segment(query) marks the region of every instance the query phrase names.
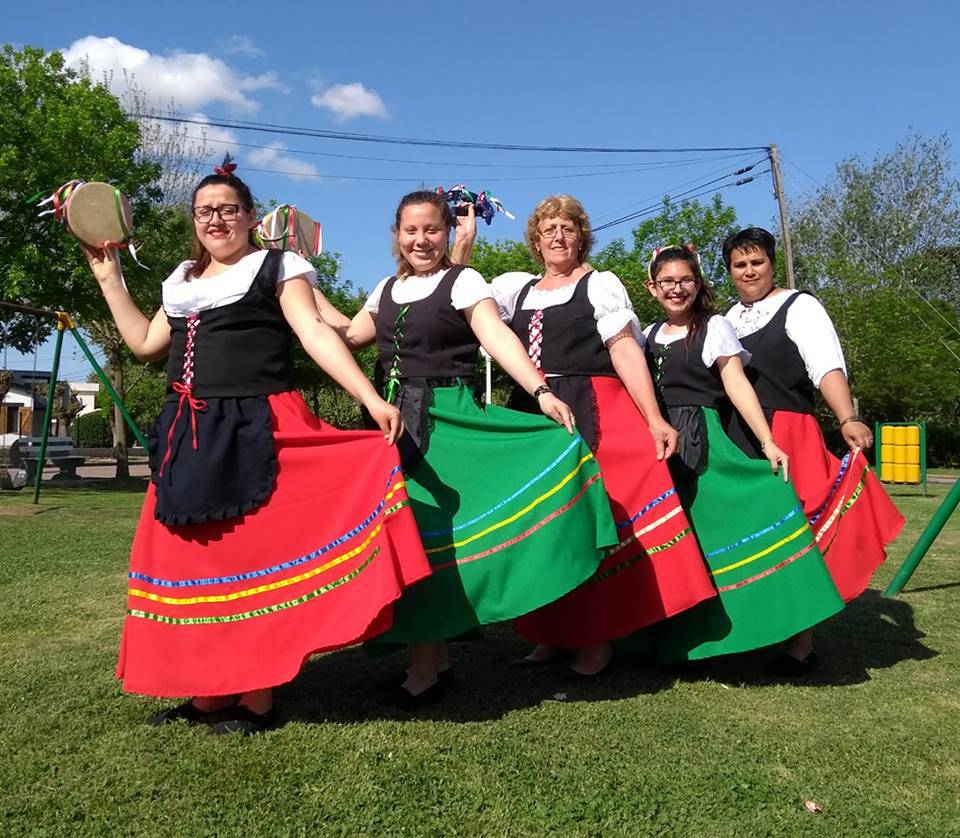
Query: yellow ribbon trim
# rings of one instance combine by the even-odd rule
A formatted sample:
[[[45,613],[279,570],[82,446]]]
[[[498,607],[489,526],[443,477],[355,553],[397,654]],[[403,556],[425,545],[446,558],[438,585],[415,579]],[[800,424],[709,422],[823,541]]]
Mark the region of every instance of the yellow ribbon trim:
[[[139,597],[155,602],[170,605],[190,605],[208,603],[219,603],[233,601],[258,594],[283,588],[309,579],[355,557],[366,550],[382,529],[382,522],[375,527],[361,544],[349,551],[332,559],[323,565],[301,574],[271,583],[227,594],[179,598],[163,596],[139,589],[133,588],[128,589],[128,595]],[[389,500],[396,492],[405,485],[404,481],[398,481],[385,496],[385,500]]]
[[[512,523],[556,493],[574,478],[588,460],[593,459],[593,454],[589,453],[581,458],[574,469],[563,478],[559,483],[543,494],[536,498],[525,507],[513,515],[461,541],[438,547],[431,548],[424,550],[427,555],[464,546],[502,527]]]
[[[718,569],[712,572],[713,577],[721,574],[738,568],[765,556],[793,540],[809,529],[809,523],[805,523],[804,525],[793,533],[765,549],[744,559],[724,567]]]

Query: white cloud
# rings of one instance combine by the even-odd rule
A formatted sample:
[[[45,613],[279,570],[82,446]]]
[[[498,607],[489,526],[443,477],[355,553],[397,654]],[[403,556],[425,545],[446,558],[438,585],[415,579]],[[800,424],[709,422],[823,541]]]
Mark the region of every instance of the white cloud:
[[[334,84],[311,97],[312,105],[330,110],[339,122],[345,121],[360,116],[370,116],[388,120],[390,113],[379,95],[374,90],[368,90],[360,81],[347,84]]]
[[[281,172],[294,179],[300,179],[306,177],[318,175],[316,167],[312,164],[282,153],[286,148],[281,142],[272,142],[268,147],[252,150],[246,156],[246,160],[252,167],[267,168]]]
[[[207,54],[178,52],[163,56],[126,44],[113,37],[88,36],[75,41],[63,52],[67,65],[76,69],[87,68],[95,81],[103,77],[114,94],[122,97],[129,89],[128,76],[132,76],[136,85],[144,91],[150,105],[163,106],[172,101],[177,108],[193,110],[218,102],[240,111],[252,112],[258,109],[259,104],[245,94],[253,91],[269,89],[284,90],[275,73],[267,73],[256,76],[245,76],[222,61]]]
[[[221,46],[221,50],[227,54],[235,54],[250,58],[258,58],[263,57],[267,54],[261,48],[257,47],[249,36],[245,35],[231,35]]]

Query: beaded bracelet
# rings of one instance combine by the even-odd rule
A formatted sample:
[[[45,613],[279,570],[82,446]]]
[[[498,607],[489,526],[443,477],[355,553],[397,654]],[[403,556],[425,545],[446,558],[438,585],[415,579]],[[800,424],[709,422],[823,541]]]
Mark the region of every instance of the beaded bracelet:
[[[855,415],[846,418],[840,422],[838,427],[841,428],[845,425],[851,422],[860,422],[862,421],[859,416]]]
[[[542,395],[548,393],[553,393],[548,383],[544,383],[537,387],[532,393],[532,397],[536,400]]]

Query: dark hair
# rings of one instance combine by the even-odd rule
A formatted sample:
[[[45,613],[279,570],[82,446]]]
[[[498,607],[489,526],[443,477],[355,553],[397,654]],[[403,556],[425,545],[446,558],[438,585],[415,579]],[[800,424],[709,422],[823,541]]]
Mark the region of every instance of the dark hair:
[[[746,252],[760,250],[765,253],[775,268],[776,262],[776,242],[774,236],[765,229],[757,227],[749,227],[727,237],[722,244],[722,253],[727,270],[730,270],[733,250],[741,250]]]
[[[717,313],[715,295],[704,277],[698,256],[695,251],[682,246],[672,246],[661,249],[651,263],[649,270],[651,281],[655,281],[663,265],[677,261],[685,263],[691,270],[699,282],[698,290],[690,310],[691,317],[685,342],[688,348],[696,335],[705,327],[710,317]]]
[[[434,191],[419,190],[404,195],[397,208],[393,228],[393,254],[397,259],[397,267],[396,274],[398,278],[404,278],[414,273],[413,267],[409,264],[400,251],[398,238],[401,216],[404,209],[409,206],[424,204],[430,204],[434,206],[440,211],[443,222],[449,232],[455,226],[455,217],[452,209],[444,196]],[[444,268],[450,268],[453,263],[446,251],[439,264]]]
[[[232,174],[221,174],[217,173],[206,176],[194,189],[191,200],[191,209],[195,205],[196,197],[200,190],[208,186],[217,185],[224,185],[233,189],[237,195],[238,199],[243,210],[250,212],[255,208],[253,196],[248,186],[239,178]],[[211,258],[210,254],[197,237],[195,225],[192,229],[192,249],[191,256],[193,263],[186,273],[186,278],[190,279],[200,276],[210,264]],[[258,244],[251,229],[249,237],[249,243],[259,248]]]

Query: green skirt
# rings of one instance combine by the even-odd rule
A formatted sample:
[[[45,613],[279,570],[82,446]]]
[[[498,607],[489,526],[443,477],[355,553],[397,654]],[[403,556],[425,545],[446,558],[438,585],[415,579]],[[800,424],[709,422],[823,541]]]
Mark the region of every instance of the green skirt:
[[[431,576],[405,590],[395,607],[393,626],[373,642],[419,642],[455,637],[479,625],[516,618],[560,598],[593,575],[603,557],[603,548],[617,542],[616,530],[597,462],[585,442],[546,418],[493,406],[479,407],[468,389],[463,385],[433,388],[425,452],[404,467],[411,505],[432,570]]]
[[[653,629],[658,657],[666,661],[694,660],[755,649],[780,642],[840,611],[845,606],[830,576],[793,486],[772,472],[768,462],[749,458],[725,435],[717,411],[701,407],[706,429],[707,451],[699,475],[677,482],[677,488],[703,552],[719,595],[659,624]]]

